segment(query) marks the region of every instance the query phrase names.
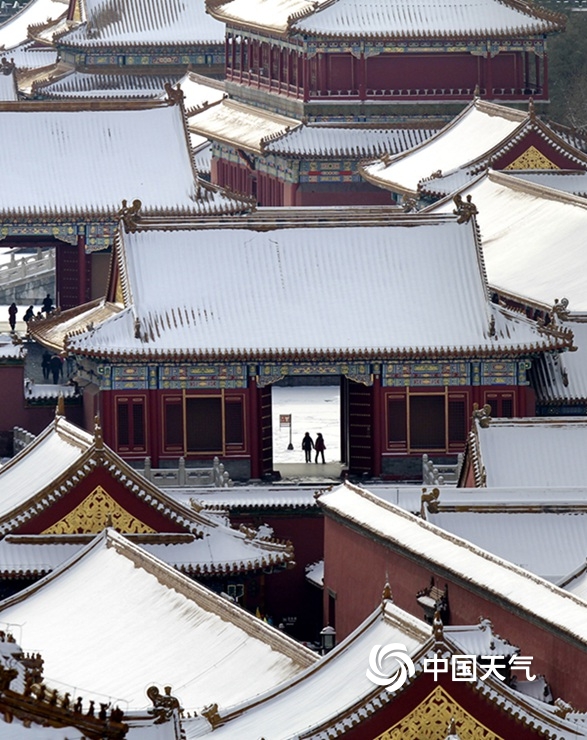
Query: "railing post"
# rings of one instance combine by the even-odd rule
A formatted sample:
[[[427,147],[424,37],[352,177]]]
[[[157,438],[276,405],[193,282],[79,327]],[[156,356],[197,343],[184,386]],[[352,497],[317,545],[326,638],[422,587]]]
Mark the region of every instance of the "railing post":
[[[180,456],[178,466],[178,487],[182,487],[186,485],[186,475],[185,458]]]
[[[144,469],[143,473],[144,477],[150,481],[152,481],[151,458],[147,456],[144,461]]]

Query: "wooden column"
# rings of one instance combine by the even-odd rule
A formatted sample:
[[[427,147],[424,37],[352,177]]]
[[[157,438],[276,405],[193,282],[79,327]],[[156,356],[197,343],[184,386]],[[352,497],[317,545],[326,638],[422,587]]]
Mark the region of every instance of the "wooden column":
[[[79,235],[77,241],[78,263],[78,305],[87,302],[89,295],[90,287],[88,278],[89,260],[85,247],[85,235]]]
[[[249,377],[248,392],[247,396],[248,404],[248,434],[250,453],[251,478],[260,478],[262,474],[262,447],[260,438],[261,432],[260,416],[259,412],[260,408],[260,399],[257,385],[257,381],[255,377]]]
[[[373,425],[372,434],[372,474],[375,476],[380,476],[382,471],[382,451],[384,448],[384,395],[382,391],[380,369],[377,367],[378,373],[373,375],[372,398],[372,421]]]
[[[542,99],[548,100],[549,95],[548,84],[548,58],[546,52],[545,52],[542,59]]]
[[[363,52],[359,59],[355,59],[355,65],[357,85],[358,89],[360,100],[366,100],[366,58]]]
[[[485,60],[485,80],[486,96],[489,100],[493,98],[493,85],[494,87],[493,78],[492,57],[489,52]]]

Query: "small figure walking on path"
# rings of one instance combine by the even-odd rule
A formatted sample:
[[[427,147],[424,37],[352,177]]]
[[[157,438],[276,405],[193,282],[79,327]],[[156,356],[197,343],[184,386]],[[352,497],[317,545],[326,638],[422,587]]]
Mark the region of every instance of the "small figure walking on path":
[[[53,302],[51,298],[50,294],[47,294],[42,303],[42,309],[45,313],[47,317],[53,308]]]
[[[9,319],[9,323],[11,331],[14,332],[16,323],[16,315],[18,311],[17,305],[13,302],[8,309]]]
[[[59,379],[63,374],[63,363],[61,358],[57,355],[52,355],[50,362],[50,368],[52,375],[54,384],[59,384]]]
[[[315,457],[315,463],[318,463],[318,458],[320,454],[322,458],[322,464],[325,464],[325,460],[324,451],[326,448],[324,440],[322,434],[318,433],[314,446],[316,454]]]
[[[314,443],[308,432],[306,432],[302,442],[302,448],[305,453],[305,463],[311,463],[311,452],[314,447]]]
[[[42,361],[41,365],[44,379],[48,380],[50,375],[51,361],[51,355],[49,351],[45,350],[42,356]]]

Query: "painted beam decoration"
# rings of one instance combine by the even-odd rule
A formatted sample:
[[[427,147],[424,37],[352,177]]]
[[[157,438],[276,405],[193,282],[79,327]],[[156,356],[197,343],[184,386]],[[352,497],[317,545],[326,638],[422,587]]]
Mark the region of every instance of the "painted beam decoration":
[[[447,362],[391,363],[385,363],[383,367],[382,385],[388,387],[425,386],[470,386],[491,385],[498,386],[529,385],[526,375],[531,366],[531,362],[527,360],[516,360],[500,361],[484,360],[483,361]]]

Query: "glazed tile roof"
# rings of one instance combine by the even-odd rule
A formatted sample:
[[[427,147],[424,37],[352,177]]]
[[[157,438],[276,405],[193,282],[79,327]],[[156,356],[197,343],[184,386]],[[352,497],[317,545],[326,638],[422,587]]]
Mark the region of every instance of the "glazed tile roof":
[[[13,101],[18,99],[15,76],[13,73],[7,74],[3,74],[0,69],[0,100],[6,100]]]
[[[366,697],[373,695],[377,688],[366,675],[369,654],[374,645],[399,642],[404,644],[409,654],[414,654],[429,637],[432,628],[386,600],[384,608],[379,608],[345,640],[326,656],[294,679],[281,686],[259,702],[235,706],[224,724],[214,729],[213,737],[223,740],[238,738],[244,740],[258,740],[261,735],[276,740],[315,736],[311,731],[341,713],[349,711]],[[188,719],[184,724],[188,740],[198,736],[191,731],[191,723]]]
[[[347,127],[323,125],[303,125],[268,142],[265,147],[266,152],[297,156],[349,156],[354,158],[379,156],[384,153],[394,154],[410,148],[422,142],[434,134],[437,129],[423,128],[397,128]]]
[[[111,529],[107,529],[82,550],[50,575],[0,604],[0,622],[22,625],[20,637],[23,649],[42,652],[46,679],[83,691],[84,699],[112,697],[124,708],[139,709],[150,704],[144,692],[149,683],[171,684],[183,707],[191,711],[214,702],[220,706],[249,699],[285,680],[293,677],[317,660],[312,653],[260,620],[176,571]]]
[[[574,404],[587,402],[587,322],[576,319],[565,323],[573,331],[575,344],[578,349],[574,352],[563,353],[555,356],[549,354],[542,357],[533,365],[533,386],[536,390],[538,401],[543,403]]]
[[[467,510],[432,513],[427,513],[426,520],[446,531],[472,543],[484,550],[519,566],[553,583],[585,561],[586,554],[585,531],[587,524],[587,508],[584,503],[580,510],[550,511],[537,511],[529,512],[500,510],[498,506],[491,510],[479,511],[472,493]],[[560,499],[555,505],[561,506],[564,502]]]
[[[422,559],[431,565],[437,565],[457,578],[466,580],[470,588],[480,589],[494,595],[502,604],[509,604],[511,609],[519,610],[552,629],[587,643],[587,603],[567,593],[541,578],[421,519],[383,501],[372,494],[347,483],[321,495],[319,500],[326,512],[383,539],[392,542],[395,550],[399,549],[418,559]]]
[[[516,171],[514,176],[520,179],[546,187],[587,198],[587,172],[566,171],[562,172],[548,170],[546,171]]]
[[[216,17],[231,25],[252,27],[275,33],[293,32],[323,36],[404,38],[421,37],[451,38],[466,37],[493,37],[545,33],[565,26],[560,17],[526,3],[500,2],[493,0],[453,0],[441,5],[431,0],[403,0],[393,3],[382,0],[371,0],[361,3],[349,0],[320,1],[314,4],[308,0],[232,0],[222,2],[208,0],[209,11]]]
[[[223,26],[205,12],[204,2],[186,2],[182,0],[82,0],[84,23],[60,38],[60,44],[84,48],[112,46],[179,45],[192,45],[200,43],[223,44],[225,34]]]
[[[43,25],[51,21],[55,21],[66,14],[68,7],[68,0],[31,0],[21,11],[13,16],[6,22],[0,25],[0,49],[9,50],[30,39],[29,27]]]
[[[191,116],[189,120],[189,130],[201,136],[253,152],[259,153],[263,150],[268,137],[273,137],[285,133],[302,123],[298,120],[265,111],[261,109],[226,99],[203,110]]]
[[[184,106],[187,113],[188,117],[197,111],[223,99],[226,95],[224,81],[217,80],[210,78],[188,71],[184,77],[179,80],[179,85],[184,94]]]
[[[587,444],[587,421],[580,417],[540,417],[523,419],[492,419],[487,427],[483,428],[475,421],[475,426],[470,435],[471,454],[477,468],[484,468],[486,475],[486,485],[493,488],[514,487],[570,487],[583,485],[587,476],[587,460],[583,452]]]
[[[175,85],[178,81],[178,76],[162,75],[112,74],[91,74],[72,70],[69,74],[57,80],[44,84],[34,85],[35,94],[49,99],[96,98],[138,98],[157,99],[164,96],[164,87],[166,83]]]
[[[500,291],[549,306],[553,305],[555,298],[568,298],[570,311],[587,312],[587,253],[584,248],[584,239],[587,227],[587,199],[524,181],[511,175],[490,171],[487,175],[478,178],[461,192],[462,197],[470,196],[478,211],[476,218],[481,234],[485,264],[489,284]],[[449,199],[439,203],[426,210],[439,213],[453,213],[454,203]]]
[[[65,102],[62,109],[43,109],[41,104],[35,103],[36,109],[0,110],[0,133],[3,143],[0,153],[0,170],[13,173],[0,186],[2,216],[20,219],[31,215],[58,218],[80,214],[112,217],[116,215],[124,198],[130,203],[135,199],[142,201],[142,212],[211,213],[233,208],[236,201],[212,190],[199,189],[181,107],[157,103],[151,108],[137,106],[95,110],[71,109]]]
[[[10,50],[7,55],[10,60],[14,60],[15,65],[19,71],[19,84],[23,71],[35,69],[51,67],[57,63],[58,54],[55,48],[46,46],[36,46],[34,42],[26,42]]]
[[[196,228],[177,231],[152,230],[120,235],[118,249],[125,309],[89,331],[70,336],[66,346],[75,353],[115,356],[286,357],[293,353],[314,356],[442,356],[462,353],[475,354],[527,353],[553,344],[551,339],[539,333],[530,321],[490,304],[472,224],[460,226],[453,217],[433,219],[396,216],[384,226],[357,226],[337,213],[337,221],[319,226],[268,226],[259,233],[252,219],[250,228]],[[310,308],[319,319],[309,323],[298,320]],[[449,276],[454,289],[446,292],[443,275]],[[349,274],[353,275],[352,289],[347,287]],[[387,316],[403,317],[391,323]]]
[[[367,180],[380,187],[401,193],[416,194],[418,190],[418,182],[436,173],[448,173],[469,163],[505,140],[509,139],[528,117],[529,115],[515,110],[476,99],[464,109],[462,113],[436,134],[412,149],[393,157],[386,157],[363,166],[362,173]]]

